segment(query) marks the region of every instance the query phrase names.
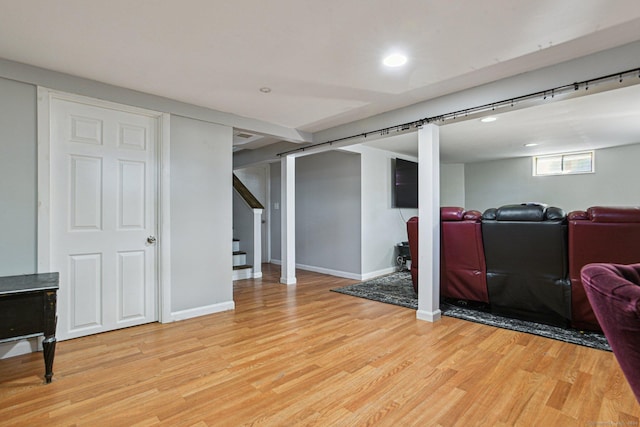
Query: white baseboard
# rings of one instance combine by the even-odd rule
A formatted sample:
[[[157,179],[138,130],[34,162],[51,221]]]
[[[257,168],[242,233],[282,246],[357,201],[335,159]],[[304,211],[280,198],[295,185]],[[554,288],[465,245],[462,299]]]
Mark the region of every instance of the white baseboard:
[[[177,321],[184,320],[197,317],[235,309],[235,305],[234,301],[229,301],[221,303],[206,306],[173,312],[171,314],[173,321]]]
[[[232,281],[247,279],[252,278],[254,277],[253,273],[253,269],[246,268],[248,269],[234,270],[233,269],[232,277]]]
[[[303,270],[315,272],[334,276],[356,280],[361,280],[361,275],[356,273],[347,272],[325,268],[300,264],[296,264],[296,268]]]
[[[298,269],[320,273],[339,277],[362,281],[368,280],[377,277],[393,273],[397,271],[397,267],[394,266],[368,273],[362,274],[347,272],[302,264],[296,264],[296,268]],[[272,259],[270,263],[277,265],[281,265],[281,260]]]
[[[296,269],[298,269],[320,273],[334,276],[348,278],[356,280],[359,280],[360,275],[358,274],[329,269],[321,267],[312,266],[301,264],[296,264]],[[281,260],[272,259],[270,263],[277,265],[282,265]]]
[[[297,283],[297,279],[295,277],[293,278],[294,279],[281,277],[280,279],[280,283],[286,285],[294,285]]]
[[[0,343],[0,360],[12,357],[35,352],[42,350],[41,342],[42,338],[35,337],[32,338],[2,343]]]
[[[398,271],[397,267],[393,266],[395,267],[390,267],[361,275],[361,280],[364,281],[372,279],[381,276],[387,275]]]
[[[441,312],[439,309],[432,312],[431,312],[423,310],[417,310],[416,314],[416,318],[420,320],[431,322],[433,322],[437,321],[441,319]]]
[[[264,277],[263,276],[262,272],[257,272],[252,275],[252,278],[256,279],[260,278]]]

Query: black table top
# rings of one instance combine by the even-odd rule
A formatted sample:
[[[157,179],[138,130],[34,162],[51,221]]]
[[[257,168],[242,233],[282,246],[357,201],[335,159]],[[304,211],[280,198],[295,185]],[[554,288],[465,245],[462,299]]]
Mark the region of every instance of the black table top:
[[[0,277],[0,296],[8,295],[33,291],[40,291],[58,289],[59,287],[59,273],[55,272],[53,273],[46,273],[11,276]]]

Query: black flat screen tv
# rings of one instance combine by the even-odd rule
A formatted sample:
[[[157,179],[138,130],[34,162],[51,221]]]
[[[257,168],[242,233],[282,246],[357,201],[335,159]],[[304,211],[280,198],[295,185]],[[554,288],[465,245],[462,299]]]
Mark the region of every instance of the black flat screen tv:
[[[418,163],[397,158],[395,159],[394,178],[394,206],[397,208],[418,208]]]

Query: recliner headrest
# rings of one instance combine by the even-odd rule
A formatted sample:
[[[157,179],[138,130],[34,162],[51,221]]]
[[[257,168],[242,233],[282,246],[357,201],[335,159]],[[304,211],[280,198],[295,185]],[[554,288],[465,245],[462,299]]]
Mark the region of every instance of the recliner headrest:
[[[501,221],[543,221],[546,208],[540,205],[506,205],[499,208],[496,213],[496,220]]]
[[[495,208],[487,209],[482,216],[482,220],[513,221],[529,222],[552,221],[561,221],[566,218],[566,214],[561,208],[553,207],[548,207],[544,204],[532,203],[526,203],[515,205],[506,205],[496,209]]]

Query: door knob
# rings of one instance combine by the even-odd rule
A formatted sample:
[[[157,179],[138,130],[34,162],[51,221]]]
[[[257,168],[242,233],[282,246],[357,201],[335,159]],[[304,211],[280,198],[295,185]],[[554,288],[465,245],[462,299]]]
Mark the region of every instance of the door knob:
[[[147,239],[147,243],[151,244],[155,244],[156,242],[156,237],[154,236],[149,236]]]

